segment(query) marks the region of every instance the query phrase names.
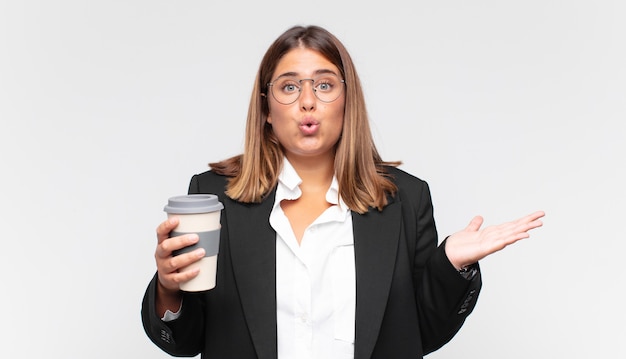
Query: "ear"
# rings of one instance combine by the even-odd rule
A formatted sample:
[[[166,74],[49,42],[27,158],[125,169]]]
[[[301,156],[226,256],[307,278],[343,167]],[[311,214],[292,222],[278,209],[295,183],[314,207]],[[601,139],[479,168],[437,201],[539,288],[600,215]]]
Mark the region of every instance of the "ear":
[[[271,114],[272,113],[268,114],[266,121],[267,123],[271,124]],[[263,99],[267,101],[268,99],[265,93],[262,93],[260,94]],[[267,104],[268,106],[269,108],[269,103]]]

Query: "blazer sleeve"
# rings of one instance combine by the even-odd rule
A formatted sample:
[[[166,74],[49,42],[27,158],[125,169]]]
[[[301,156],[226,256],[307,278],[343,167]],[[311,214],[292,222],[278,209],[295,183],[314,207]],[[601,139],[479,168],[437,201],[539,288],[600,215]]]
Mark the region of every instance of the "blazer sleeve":
[[[478,263],[474,267],[477,273],[469,280],[463,277],[450,262],[445,253],[445,240],[437,247],[438,237],[435,225],[431,195],[427,183],[422,181],[420,188],[409,202],[413,208],[410,212],[415,216],[413,223],[417,223],[410,232],[415,233],[415,251],[413,271],[418,307],[418,313],[424,354],[435,351],[451,340],[460,329],[467,317],[473,311],[481,286],[481,278]]]
[[[144,295],[141,312],[143,326],[146,333],[152,342],[164,351],[173,356],[186,357],[191,357],[200,353],[204,345],[204,333],[203,329],[204,325],[203,321],[204,319],[201,296],[203,294],[189,293],[183,293],[183,304],[178,318],[174,320],[166,322],[160,319],[156,313],[156,308],[155,301],[156,297],[157,275],[155,274],[148,286]]]
[[[142,303],[141,316],[144,330],[152,342],[170,355],[182,357],[191,357],[200,353],[204,348],[205,333],[204,328],[205,312],[204,308],[206,301],[202,292],[196,293],[183,292],[183,299],[179,317],[174,320],[166,322],[157,316],[155,303],[156,297],[157,275],[155,274],[146,289]],[[198,175],[194,175],[190,181],[188,194],[199,193]]]

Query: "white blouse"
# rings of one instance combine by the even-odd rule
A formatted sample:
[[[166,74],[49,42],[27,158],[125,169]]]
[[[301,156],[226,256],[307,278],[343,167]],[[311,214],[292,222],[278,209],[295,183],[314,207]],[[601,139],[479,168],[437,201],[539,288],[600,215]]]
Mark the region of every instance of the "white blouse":
[[[325,211],[307,228],[299,246],[288,220],[280,206],[281,200],[292,200],[301,197],[299,185],[302,181],[290,163],[285,159],[279,179],[274,206],[270,216],[270,224],[277,233],[276,246],[276,295],[277,299],[278,359],[343,359],[354,358],[356,286],[354,248],[351,212],[339,196],[337,181],[334,177],[325,199],[333,205]]]

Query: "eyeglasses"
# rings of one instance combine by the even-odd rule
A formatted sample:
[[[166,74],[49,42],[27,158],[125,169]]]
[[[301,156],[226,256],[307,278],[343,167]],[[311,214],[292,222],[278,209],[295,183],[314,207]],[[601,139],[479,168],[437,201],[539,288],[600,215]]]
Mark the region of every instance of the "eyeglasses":
[[[328,103],[337,100],[342,93],[345,85],[345,81],[340,79],[334,74],[330,73],[326,73],[310,79],[297,79],[291,76],[281,76],[267,84],[273,97],[280,103],[284,105],[288,105],[294,103],[299,97],[302,92],[302,86],[303,82],[310,81],[312,85],[313,92],[320,101]]]

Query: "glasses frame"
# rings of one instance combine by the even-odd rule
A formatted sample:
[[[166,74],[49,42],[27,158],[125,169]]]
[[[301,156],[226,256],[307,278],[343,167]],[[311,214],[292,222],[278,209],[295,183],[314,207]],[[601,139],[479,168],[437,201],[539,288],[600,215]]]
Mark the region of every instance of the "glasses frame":
[[[271,93],[273,98],[279,103],[285,105],[289,105],[295,103],[299,98],[301,96],[303,87],[302,84],[303,81],[310,81],[312,90],[316,98],[320,101],[326,103],[330,103],[335,101],[339,98],[345,89],[346,84],[344,79],[340,79],[340,77],[333,73],[332,75],[338,78],[341,85],[342,85],[341,90],[336,98],[332,100],[327,101],[320,99],[317,93],[317,89],[315,87],[315,80],[329,74],[320,75],[315,78],[306,78],[295,80],[299,85],[298,94],[293,101],[286,103],[280,101],[276,96],[273,91],[274,85],[276,81],[283,77],[289,77],[287,76],[280,76],[275,79],[271,82],[267,83],[267,87],[269,88],[269,92]]]

